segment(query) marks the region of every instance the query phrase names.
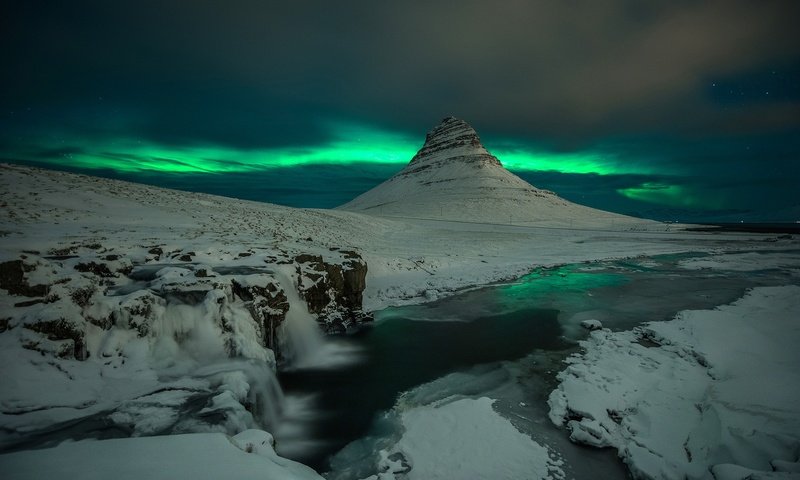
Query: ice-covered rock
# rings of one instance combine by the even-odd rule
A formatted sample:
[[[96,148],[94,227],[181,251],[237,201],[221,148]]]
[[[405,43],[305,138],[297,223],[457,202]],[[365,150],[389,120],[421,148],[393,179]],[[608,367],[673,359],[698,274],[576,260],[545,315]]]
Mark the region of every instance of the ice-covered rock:
[[[599,320],[593,319],[588,319],[580,322],[581,327],[591,331],[595,330],[599,330],[603,328],[602,324]]]
[[[0,448],[24,437],[32,438],[62,422],[79,425],[78,419],[96,416],[106,424],[134,436],[203,431],[234,433],[246,428],[274,426],[282,408],[282,394],[274,376],[278,356],[285,350],[287,361],[314,356],[318,351],[330,355],[317,322],[317,314],[324,320],[335,317],[343,325],[360,315],[367,265],[355,252],[328,247],[325,261],[293,263],[301,254],[249,248],[244,251],[224,247],[133,246],[124,251],[95,242],[48,249],[47,254],[25,253],[1,263],[0,324],[5,387],[0,394]],[[309,278],[302,276],[321,264],[325,278],[318,278],[319,310],[309,314],[307,302],[299,297],[299,285],[310,286]],[[192,263],[179,259],[187,249],[192,252]],[[283,327],[288,321],[301,329]]]
[[[595,332],[581,344],[586,351],[569,359],[567,368],[557,376],[561,383],[549,396],[550,420],[567,428],[573,441],[599,447],[615,447],[636,478],[774,478],[768,471],[796,463],[800,440],[800,378],[795,367],[800,363],[797,346],[800,336],[797,320],[800,316],[800,286],[756,288],[735,303],[710,310],[681,312],[673,321],[649,323],[632,331],[613,332],[606,330]]]

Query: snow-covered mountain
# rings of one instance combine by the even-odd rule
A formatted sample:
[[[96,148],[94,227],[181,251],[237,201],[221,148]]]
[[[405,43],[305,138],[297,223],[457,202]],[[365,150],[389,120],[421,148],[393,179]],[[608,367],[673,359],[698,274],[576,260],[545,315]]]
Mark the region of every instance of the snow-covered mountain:
[[[587,207],[570,202],[549,191],[537,188],[505,169],[499,160],[483,146],[475,130],[465,121],[452,117],[447,117],[427,134],[425,143],[405,168],[386,181],[338,208],[345,210],[388,216],[523,225],[574,226],[619,226],[631,223],[643,224],[643,220]]]

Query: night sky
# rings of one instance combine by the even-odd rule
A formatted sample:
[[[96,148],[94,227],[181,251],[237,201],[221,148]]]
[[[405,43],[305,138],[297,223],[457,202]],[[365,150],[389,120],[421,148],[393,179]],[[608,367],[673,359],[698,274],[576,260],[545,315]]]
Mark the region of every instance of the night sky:
[[[9,161],[303,207],[331,207],[341,204],[392,175],[406,164],[423,142],[425,133],[448,114],[467,120],[505,166],[538,187],[550,189],[571,200],[604,209],[672,220],[800,220],[800,1],[690,1],[686,0],[377,2],[333,1],[63,1],[5,1],[0,5],[0,159]]]

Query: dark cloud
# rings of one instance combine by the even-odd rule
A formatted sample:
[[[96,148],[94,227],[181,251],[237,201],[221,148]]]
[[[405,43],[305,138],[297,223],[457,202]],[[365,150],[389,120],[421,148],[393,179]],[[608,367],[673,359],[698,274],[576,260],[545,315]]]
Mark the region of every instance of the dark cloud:
[[[325,143],[330,119],[364,122],[407,132],[420,137],[440,118],[451,113],[466,119],[497,146],[507,139],[557,151],[586,150],[607,152],[632,163],[650,163],[657,170],[681,172],[680,183],[696,190],[716,188],[740,203],[763,201],[770,206],[787,203],[800,187],[800,28],[800,3],[795,0],[611,0],[603,2],[550,0],[365,2],[160,0],[51,2],[8,0],[0,5],[0,65],[0,150],[11,151],[15,144],[45,133],[49,140],[72,134],[86,138],[136,138],[163,145],[219,144],[239,149]],[[621,200],[615,191],[648,182],[668,183],[666,178],[555,176],[540,186],[553,187],[572,199],[596,192],[596,206],[607,207]],[[373,171],[347,195],[377,180]],[[39,152],[40,157],[78,153],[57,149]],[[329,206],[340,198],[335,195],[320,201]],[[303,181],[284,172],[285,179]],[[176,176],[169,185],[182,185]]]
[[[170,141],[217,140],[243,146],[310,141],[323,133],[315,128],[321,116],[336,115],[367,119],[406,129],[423,130],[446,112],[460,115],[490,133],[561,138],[569,142],[634,130],[721,131],[798,126],[798,101],[750,105],[731,112],[717,107],[706,88],[712,81],[771,66],[797,65],[800,52],[800,38],[795,27],[800,17],[800,4],[794,1],[658,1],[616,0],[608,2],[517,1],[403,2],[232,2],[167,0],[135,2],[5,2],[3,63],[13,75],[4,77],[4,103],[17,109],[38,104],[63,106],[67,112],[103,101],[138,116],[135,130]]]

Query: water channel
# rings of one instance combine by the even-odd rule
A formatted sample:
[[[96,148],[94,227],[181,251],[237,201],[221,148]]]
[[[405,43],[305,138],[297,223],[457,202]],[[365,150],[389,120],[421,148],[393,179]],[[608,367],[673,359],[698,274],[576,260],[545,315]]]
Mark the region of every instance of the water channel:
[[[626,472],[614,453],[571,445],[565,432],[555,429],[547,419],[546,399],[565,358],[579,349],[577,342],[588,334],[580,325],[581,320],[596,319],[612,330],[627,330],[643,322],[669,320],[680,310],[709,308],[735,300],[754,286],[797,283],[795,275],[779,269],[744,272],[681,268],[681,262],[704,254],[682,254],[540,268],[514,282],[474,289],[427,304],[390,308],[377,312],[374,324],[351,336],[333,340],[353,355],[350,362],[339,363],[333,368],[308,368],[280,372],[279,379],[287,399],[286,418],[276,433],[278,452],[327,473],[329,478],[358,478],[369,473],[369,459],[383,439],[398,435],[386,414],[401,394],[427,382],[434,382],[411,393],[432,398],[455,393],[477,396],[487,394],[500,400],[495,407],[522,431],[557,450],[567,464],[568,475],[578,478],[590,478],[601,469],[607,478],[625,478]]]

